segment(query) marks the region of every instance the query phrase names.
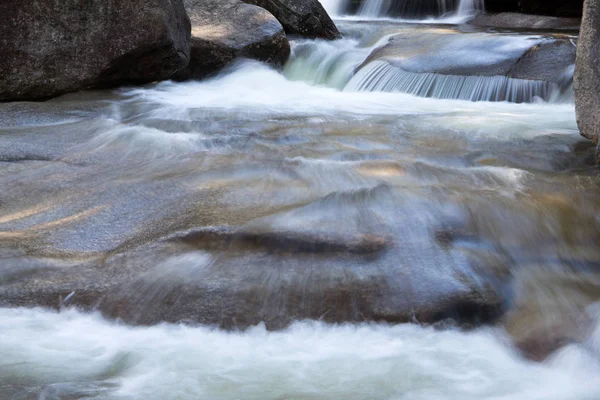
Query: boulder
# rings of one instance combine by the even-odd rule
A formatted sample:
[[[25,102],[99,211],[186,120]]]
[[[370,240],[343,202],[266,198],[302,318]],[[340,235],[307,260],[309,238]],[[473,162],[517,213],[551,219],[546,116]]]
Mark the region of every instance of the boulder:
[[[332,40],[340,37],[339,31],[321,4],[318,0],[243,0],[244,2],[262,7],[272,13],[281,23],[288,34],[293,34],[311,38],[319,38]]]
[[[191,59],[187,68],[176,75],[176,79],[199,79],[218,71],[235,59],[241,57],[255,59],[279,67],[284,64],[290,54],[290,46],[282,26],[272,14],[262,8],[235,0],[226,1],[214,0],[185,0],[185,6],[192,22]]]
[[[80,89],[106,87],[126,83],[142,83],[166,79],[187,65],[189,58],[190,23],[181,0],[132,0],[128,1],[106,0],[24,0],[16,2],[0,2],[0,48],[2,55],[0,62],[0,101],[44,99]]]
[[[600,2],[595,0],[586,1],[578,45],[576,67],[574,80],[575,98],[578,125],[583,136],[597,143],[600,133],[600,81]]]

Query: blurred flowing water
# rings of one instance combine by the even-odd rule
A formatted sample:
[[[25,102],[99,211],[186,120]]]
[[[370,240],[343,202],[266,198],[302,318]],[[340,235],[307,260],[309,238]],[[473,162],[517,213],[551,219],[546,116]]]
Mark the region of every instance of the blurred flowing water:
[[[593,163],[593,146],[579,136],[569,92],[562,97],[533,96],[525,103],[441,99],[351,85],[358,66],[392,35],[413,31],[458,34],[446,25],[345,19],[338,22],[345,38],[335,42],[297,40],[283,73],[244,59],[209,80],[183,83],[165,82],[138,88],[72,94],[43,103],[0,104],[0,318],[0,399],[526,399],[589,400],[600,398],[600,345],[597,302],[600,297],[600,177]],[[512,32],[502,48],[509,52],[533,34]],[[399,322],[428,322],[443,321],[429,326]],[[77,312],[70,304],[99,312]],[[58,311],[30,307],[39,305],[57,307]]]

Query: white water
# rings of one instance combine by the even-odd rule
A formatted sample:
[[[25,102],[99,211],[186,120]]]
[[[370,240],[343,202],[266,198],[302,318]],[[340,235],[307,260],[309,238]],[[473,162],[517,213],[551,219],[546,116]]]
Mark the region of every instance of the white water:
[[[348,30],[345,38],[334,42],[302,40],[294,42],[292,46],[292,56],[285,67],[284,74],[288,79],[339,89],[349,92],[363,91],[400,92],[423,97],[477,101],[528,103],[541,100],[556,103],[572,103],[573,95],[572,89],[573,65],[565,69],[557,81],[512,78],[502,75],[480,76],[477,71],[487,71],[505,63],[516,63],[519,58],[537,44],[545,40],[542,36],[487,33],[479,32],[463,33],[454,28],[442,28],[395,21],[390,23],[356,23],[352,21],[344,21],[339,26]]]
[[[433,1],[423,0],[364,0],[358,10],[357,14],[362,17],[371,18],[384,17],[388,15],[392,7],[401,10],[401,18],[403,12],[410,13],[422,13],[423,18],[427,16],[422,5],[423,2],[433,3]],[[458,16],[469,16],[479,11],[484,10],[484,0],[459,0],[457,5],[455,0],[435,0],[435,7],[438,15],[442,15],[450,13],[454,13]],[[350,0],[322,0],[321,2],[330,15],[335,16],[339,16],[343,13]]]
[[[558,101],[563,90],[558,84],[542,81],[509,78],[504,76],[464,76],[444,75],[433,73],[416,73],[405,71],[384,61],[374,61],[360,70],[346,85],[345,90],[354,91],[376,91],[391,92],[395,91],[413,94],[423,97],[429,97],[441,99],[456,99],[474,101],[507,101],[515,103],[532,102],[536,99]]]
[[[380,325],[334,326],[309,322],[298,323],[283,332],[268,332],[259,326],[242,333],[229,333],[204,327],[168,325],[133,328],[106,321],[96,315],[83,314],[70,310],[58,313],[36,309],[0,309],[0,394],[41,391],[40,399],[72,398],[133,399],[205,399],[209,400],[242,399],[270,400],[293,399],[361,400],[366,399],[447,400],[594,400],[600,398],[600,358],[600,328],[585,343],[570,345],[541,365],[525,361],[510,346],[502,332],[486,329],[470,333],[436,330],[410,325]]]
[[[377,92],[345,92],[327,87],[313,86],[303,82],[290,81],[279,73],[257,62],[243,61],[221,75],[210,80],[180,84],[165,82],[148,89],[132,89],[124,92],[135,101],[142,101],[159,106],[147,117],[155,118],[188,119],[192,111],[200,109],[242,113],[252,115],[288,117],[293,116],[316,116],[337,119],[344,119],[349,117],[360,118],[377,115],[388,115],[398,117],[409,115],[438,115],[443,126],[464,129],[469,136],[482,129],[492,136],[497,131],[502,139],[511,140],[513,133],[526,136],[540,132],[540,127],[571,134],[577,131],[573,104],[521,104],[460,101],[440,101],[436,99],[416,97],[410,94]]]

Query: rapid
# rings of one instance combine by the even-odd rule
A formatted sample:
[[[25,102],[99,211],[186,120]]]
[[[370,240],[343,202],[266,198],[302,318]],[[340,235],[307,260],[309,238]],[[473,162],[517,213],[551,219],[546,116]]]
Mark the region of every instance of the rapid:
[[[572,67],[564,68],[564,79],[551,84],[522,78],[441,74],[425,70],[431,66],[447,71],[466,64],[477,69],[488,60],[511,56],[555,33],[469,29],[462,22],[482,7],[479,1],[434,1],[424,10],[389,9],[390,2],[370,0],[348,15],[345,1],[324,1],[344,37],[335,41],[294,39],[291,58],[281,72],[251,60],[240,60],[206,81],[164,82],[140,87],[71,94],[42,103],[0,103],[0,186],[0,399],[386,399],[594,400],[600,397],[600,175],[593,163],[594,147],[579,136],[572,97]],[[402,57],[398,63],[364,62],[393,38],[421,39],[428,48],[456,49],[455,55]],[[577,34],[560,33],[567,43]]]

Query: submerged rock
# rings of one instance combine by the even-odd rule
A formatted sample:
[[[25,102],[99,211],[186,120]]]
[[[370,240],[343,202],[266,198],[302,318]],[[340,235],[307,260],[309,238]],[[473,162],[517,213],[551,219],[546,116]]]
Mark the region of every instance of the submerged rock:
[[[295,34],[311,38],[334,39],[339,38],[340,34],[337,28],[321,4],[318,0],[242,0],[245,2],[259,6],[271,12],[281,23],[288,34]]]
[[[575,98],[578,125],[583,136],[597,143],[600,135],[600,20],[600,2],[596,0],[587,0],[585,6],[577,52],[577,60],[574,80]],[[596,156],[600,163],[600,146]]]
[[[2,55],[0,62],[0,101],[44,99],[72,91],[93,87],[103,87],[126,83],[140,83],[166,79],[187,65],[189,58],[190,23],[181,0],[117,1],[84,1],[25,0],[16,2],[1,2],[0,7],[0,48]]]
[[[387,44],[373,51],[346,87],[359,90],[398,91],[426,97],[487,101],[531,102],[537,97],[548,100],[570,90],[576,49],[572,39],[561,37],[518,37],[506,35],[494,35],[482,33],[439,32],[424,30],[393,36]]]
[[[283,28],[276,18],[267,11],[257,6],[246,4],[236,0],[223,1],[217,0],[185,0],[185,5],[192,21],[191,55],[190,63],[186,69],[177,74],[176,79],[202,78],[221,69],[235,59],[239,57],[251,58],[279,67],[284,64],[290,54],[290,46]]]

